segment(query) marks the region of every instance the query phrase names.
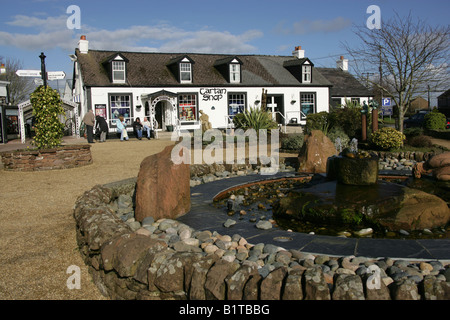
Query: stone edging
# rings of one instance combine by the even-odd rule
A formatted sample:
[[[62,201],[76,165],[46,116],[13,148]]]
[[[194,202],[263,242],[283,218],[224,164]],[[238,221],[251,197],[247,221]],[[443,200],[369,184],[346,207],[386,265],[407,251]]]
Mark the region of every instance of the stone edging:
[[[238,300],[242,299],[281,300],[320,300],[387,299],[402,300],[433,299],[450,299],[450,268],[438,261],[418,262],[394,261],[390,258],[374,259],[353,256],[338,258],[321,255],[314,255],[265,244],[250,245],[244,238],[237,235],[230,237],[207,231],[200,232],[174,220],[165,219],[143,223],[139,229],[135,230],[118,216],[114,201],[122,194],[133,195],[136,179],[130,179],[101,186],[96,186],[79,197],[74,208],[74,217],[76,221],[78,246],[96,285],[104,295],[114,299],[216,299]]]
[[[20,150],[4,152],[0,153],[4,169],[10,171],[38,171],[73,168],[88,165],[93,162],[90,149],[91,145],[66,145],[64,146],[49,149],[33,150]]]

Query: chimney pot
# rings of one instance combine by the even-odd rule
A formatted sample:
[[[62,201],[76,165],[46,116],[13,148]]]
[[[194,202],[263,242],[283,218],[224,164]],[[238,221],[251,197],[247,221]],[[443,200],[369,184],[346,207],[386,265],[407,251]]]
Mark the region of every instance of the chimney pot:
[[[88,54],[89,50],[89,41],[87,40],[85,35],[82,35],[80,38],[79,43],[78,41],[78,46],[80,53],[84,54]]]
[[[292,52],[293,56],[300,59],[305,57],[305,51],[301,49],[303,48],[300,46],[296,46],[294,51]]]
[[[340,56],[340,60],[344,60],[344,56]]]

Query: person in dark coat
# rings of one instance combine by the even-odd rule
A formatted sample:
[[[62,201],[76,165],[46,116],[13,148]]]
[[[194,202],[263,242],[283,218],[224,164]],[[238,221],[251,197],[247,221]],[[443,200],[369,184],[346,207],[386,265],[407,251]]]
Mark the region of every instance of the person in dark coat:
[[[100,141],[98,142],[105,142],[108,130],[108,125],[105,119],[101,116],[97,115],[96,118],[96,132],[100,132]]]
[[[142,139],[142,131],[143,127],[139,117],[137,117],[133,124],[133,130],[136,137],[140,140]]]

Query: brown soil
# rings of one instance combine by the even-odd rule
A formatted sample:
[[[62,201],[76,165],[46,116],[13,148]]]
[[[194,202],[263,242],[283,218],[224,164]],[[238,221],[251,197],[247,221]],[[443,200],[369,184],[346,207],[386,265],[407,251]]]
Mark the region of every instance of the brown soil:
[[[40,299],[57,300],[78,300],[87,299],[92,300],[105,299],[94,285],[78,250],[76,239],[75,223],[72,210],[77,198],[97,184],[103,184],[137,176],[140,164],[145,157],[161,151],[168,145],[173,144],[171,140],[131,140],[126,142],[116,140],[93,144],[91,150],[94,164],[84,167],[72,169],[36,172],[12,172],[0,170],[0,300],[36,300]],[[81,268],[81,289],[67,289],[67,280],[72,273],[67,274],[67,270],[72,264]]]

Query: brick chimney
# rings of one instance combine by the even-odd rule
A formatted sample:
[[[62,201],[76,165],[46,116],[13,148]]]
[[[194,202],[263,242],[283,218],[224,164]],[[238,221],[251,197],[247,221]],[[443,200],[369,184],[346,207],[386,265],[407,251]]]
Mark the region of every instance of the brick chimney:
[[[304,58],[305,56],[305,52],[306,51],[302,50],[301,46],[298,46],[294,48],[296,49],[292,52],[292,54],[293,56],[299,59]]]
[[[336,62],[337,68],[348,72],[348,59],[344,59],[344,56],[340,56],[340,59],[337,61]]]
[[[87,40],[85,35],[82,35],[80,38],[79,43],[78,41],[78,46],[80,53],[85,54],[87,54],[89,50],[89,41]]]

